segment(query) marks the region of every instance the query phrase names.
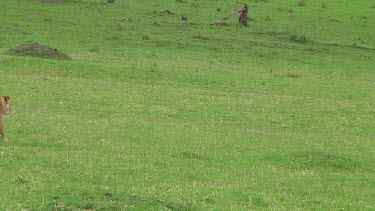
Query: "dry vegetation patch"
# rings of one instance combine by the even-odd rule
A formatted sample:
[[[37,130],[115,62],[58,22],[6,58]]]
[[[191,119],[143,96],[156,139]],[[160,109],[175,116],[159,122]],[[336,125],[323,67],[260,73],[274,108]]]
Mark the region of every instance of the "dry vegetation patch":
[[[52,47],[46,46],[36,43],[26,43],[18,46],[10,50],[14,53],[14,54],[22,56],[26,56],[37,57],[55,59],[61,59],[65,60],[71,58],[66,54],[61,52],[57,49]]]

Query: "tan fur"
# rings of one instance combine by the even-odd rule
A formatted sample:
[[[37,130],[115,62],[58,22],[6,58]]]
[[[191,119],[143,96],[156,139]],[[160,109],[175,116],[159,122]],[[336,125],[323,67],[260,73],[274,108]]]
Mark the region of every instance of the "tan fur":
[[[0,139],[5,139],[5,134],[3,124],[3,118],[10,114],[12,108],[11,107],[11,96],[0,96],[0,130]]]

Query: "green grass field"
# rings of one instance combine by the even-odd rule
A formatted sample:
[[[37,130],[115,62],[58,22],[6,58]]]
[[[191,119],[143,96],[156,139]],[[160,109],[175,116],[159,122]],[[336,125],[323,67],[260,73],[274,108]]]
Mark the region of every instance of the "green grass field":
[[[0,95],[13,95],[13,115],[3,120],[9,141],[0,141],[0,210],[285,210],[375,210],[375,158],[375,2],[371,0],[249,0],[249,27],[239,27],[237,15],[218,27],[209,24],[240,7],[246,2],[219,0],[126,0],[118,0],[112,5],[103,0],[1,0],[0,8]],[[67,59],[57,59],[34,52],[32,56],[16,54],[14,48],[31,43],[38,43],[68,55]],[[189,21],[181,22],[180,15],[186,15]]]

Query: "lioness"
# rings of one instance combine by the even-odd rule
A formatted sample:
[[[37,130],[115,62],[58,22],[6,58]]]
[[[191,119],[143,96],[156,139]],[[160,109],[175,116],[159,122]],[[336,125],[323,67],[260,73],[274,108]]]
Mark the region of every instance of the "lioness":
[[[0,96],[0,130],[0,139],[5,139],[5,135],[3,125],[3,121],[2,123],[3,118],[10,114],[11,110],[11,96]]]

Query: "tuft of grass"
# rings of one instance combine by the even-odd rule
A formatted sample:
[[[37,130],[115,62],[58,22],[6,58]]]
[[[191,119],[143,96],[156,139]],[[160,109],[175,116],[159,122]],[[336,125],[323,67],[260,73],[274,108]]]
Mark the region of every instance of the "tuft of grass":
[[[324,1],[322,1],[321,6],[323,8],[327,8],[326,2]]]
[[[65,0],[40,0],[40,2],[44,3],[48,3],[52,4],[61,3],[65,2]]]
[[[304,31],[301,32],[301,31],[294,33],[289,36],[289,38],[291,41],[304,44],[308,42],[309,40]]]
[[[150,37],[147,35],[142,35],[142,40],[150,40]]]
[[[99,52],[99,50],[98,46],[94,46],[92,47],[87,51],[91,52],[95,52],[95,53]]]
[[[183,152],[179,154],[175,157],[178,157],[186,159],[194,159],[201,160],[205,160],[206,158],[201,155],[195,153],[189,152]]]
[[[119,31],[124,31],[124,26],[122,24],[118,23],[117,25],[116,23],[116,30]]]
[[[205,40],[209,40],[209,38],[204,36],[199,35],[195,35],[191,37],[195,39]]]
[[[156,11],[152,11],[152,14],[155,16],[171,16],[175,15],[175,13],[167,9],[168,10]]]

